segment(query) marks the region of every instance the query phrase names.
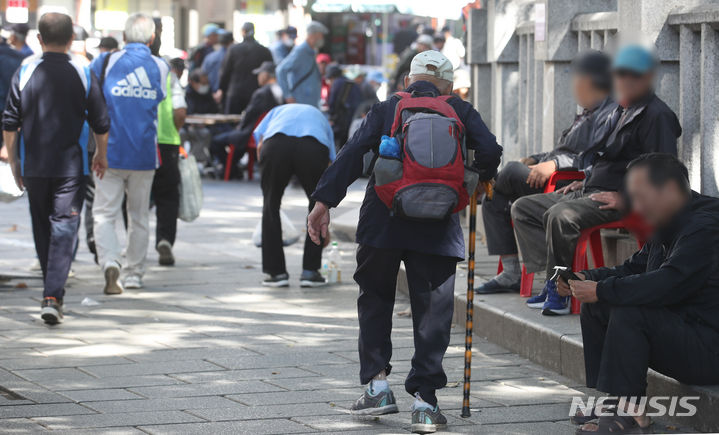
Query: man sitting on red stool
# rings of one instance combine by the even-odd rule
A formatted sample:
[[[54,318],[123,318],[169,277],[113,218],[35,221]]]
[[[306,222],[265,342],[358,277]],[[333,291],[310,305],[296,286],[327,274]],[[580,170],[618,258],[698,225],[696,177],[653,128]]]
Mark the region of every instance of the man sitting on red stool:
[[[563,132],[554,150],[507,163],[495,178],[494,195],[491,201],[486,199],[482,202],[482,219],[484,224],[488,250],[490,255],[500,255],[503,271],[499,275],[476,288],[475,292],[479,294],[499,293],[519,290],[521,277],[517,246],[511,221],[510,210],[512,202],[526,195],[542,193],[545,185],[552,173],[558,170],[579,170],[584,169],[582,152],[589,148],[595,135],[603,136],[599,130],[606,129],[607,119],[616,106],[610,95],[611,87],[610,58],[604,53],[592,50],[581,54],[572,62],[572,90],[576,101],[584,110],[576,116],[572,125]]]
[[[639,157],[630,163],[627,178],[627,189],[633,210],[655,230],[654,236],[624,264],[613,268],[602,268],[576,273],[580,281],[558,282],[559,294],[572,294],[582,303],[581,322],[587,386],[615,398],[614,409],[594,423],[587,424],[576,433],[640,433],[637,427],[647,427],[650,422],[644,410],[633,405],[646,402],[647,370],[651,368],[682,383],[697,385],[719,384],[719,351],[719,266],[719,199],[698,194],[690,189],[687,168],[673,155],[656,153]],[[592,420],[594,413],[583,413],[572,418],[577,423]]]
[[[657,62],[653,52],[639,45],[627,45],[618,52],[613,63],[614,87],[619,105],[609,116],[608,138],[598,139],[586,153],[591,159],[585,168],[587,176],[583,182],[575,182],[554,193],[530,195],[519,199],[512,206],[511,215],[520,252],[528,273],[546,271],[547,283],[540,294],[527,300],[527,304],[533,308],[542,308],[545,315],[569,314],[569,297],[560,296],[556,290],[556,285],[549,279],[553,274],[555,266],[568,266],[572,264],[577,241],[583,229],[618,220],[623,216],[624,203],[623,190],[627,164],[642,154],[660,152],[677,155],[677,139],[682,132],[675,113],[653,92],[653,80]]]
[[[252,70],[253,74],[257,74],[257,80],[260,87],[253,92],[249,103],[243,113],[243,118],[237,128],[214,136],[211,143],[211,152],[218,165],[226,164],[227,156],[226,147],[231,144],[236,147],[232,160],[230,178],[242,178],[242,174],[237,172],[237,163],[245,153],[248,142],[256,125],[262,116],[275,107],[284,103],[282,91],[275,78],[275,64],[270,61],[264,61],[258,69]]]

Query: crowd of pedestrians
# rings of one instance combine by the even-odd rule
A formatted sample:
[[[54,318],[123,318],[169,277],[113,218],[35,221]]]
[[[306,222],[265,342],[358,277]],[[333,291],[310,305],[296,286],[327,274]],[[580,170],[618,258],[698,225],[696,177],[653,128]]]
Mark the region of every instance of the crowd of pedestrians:
[[[66,14],[46,12],[37,23],[42,54],[33,56],[26,43],[27,27],[14,26],[10,40],[0,43],[0,98],[4,98],[2,159],[9,162],[18,187],[27,191],[36,250],[43,276],[42,318],[50,325],[61,322],[66,282],[76,247],[83,203],[85,199],[87,240],[104,277],[104,294],[113,295],[142,287],[150,236],[150,197],[156,207],[155,245],[161,266],[173,266],[181,183],[178,166],[184,134],[202,136],[185,128],[187,114],[243,115],[235,127],[204,130],[210,157],[227,174],[239,171],[239,161],[245,152],[255,152],[262,167],[262,258],[265,287],[289,287],[291,281],[283,253],[281,199],[292,178],[297,180],[310,201],[299,286],[318,287],[328,284],[320,271],[323,248],[329,243],[330,209],[339,205],[353,181],[370,174],[357,228],[357,262],[360,380],[367,388],[350,409],[356,415],[381,415],[399,412],[388,378],[392,370],[392,320],[399,263],[406,265],[413,318],[415,354],[404,388],[413,396],[412,431],[431,434],[448,421],[439,408],[437,393],[448,381],[441,364],[450,340],[457,262],[465,258],[465,240],[458,214],[475,194],[482,199],[482,213],[490,255],[499,255],[503,271],[476,289],[479,294],[519,291],[522,273],[545,273],[545,288],[526,302],[546,315],[568,314],[571,296],[582,302],[581,318],[588,385],[615,396],[646,396],[646,371],[650,367],[686,383],[718,383],[714,345],[719,342],[717,277],[719,201],[691,191],[686,168],[676,157],[681,126],[672,110],[655,94],[653,86],[658,64],[652,51],[635,43],[623,47],[612,57],[600,51],[584,51],[573,60],[571,89],[580,110],[551,151],[500,165],[503,150],[468,99],[470,83],[464,68],[464,45],[449,30],[404,28],[396,41],[405,41],[386,99],[377,97],[386,80],[382,72],[369,72],[357,67],[343,69],[321,50],[330,31],[318,21],[309,23],[304,41],[296,45],[297,29],[291,26],[277,32],[277,40],[269,49],[257,42],[253,23],[242,24],[241,42],[214,23],[203,27],[203,42],[189,54],[188,87],[180,85],[186,63],[159,57],[162,21],[138,12],[125,22],[123,46],[108,36],[99,42],[100,55],[91,60],[87,52],[68,54],[80,32]],[[556,278],[555,268],[571,266],[581,230],[620,219],[632,212],[655,230],[655,236],[622,266],[574,272],[572,279]],[[572,420],[584,424],[579,433],[610,427],[615,434],[643,430],[649,423],[645,416],[577,414]],[[581,172],[582,181],[565,182],[555,192],[543,193],[548,179],[557,171]],[[116,227],[126,227],[126,246],[119,244]],[[634,405],[618,399],[614,406],[625,411]]]

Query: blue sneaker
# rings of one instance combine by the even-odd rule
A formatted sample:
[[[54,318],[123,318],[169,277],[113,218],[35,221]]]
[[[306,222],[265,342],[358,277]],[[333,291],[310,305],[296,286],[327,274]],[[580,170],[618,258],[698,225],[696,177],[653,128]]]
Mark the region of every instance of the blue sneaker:
[[[556,284],[552,281],[551,288],[548,284],[545,288],[548,290],[547,299],[543,307],[542,314],[548,316],[556,316],[569,314],[570,310],[569,301],[570,303],[570,296],[564,297],[560,296],[557,291]]]
[[[547,299],[547,296],[550,288],[556,290],[556,284],[554,281],[548,280],[540,293],[540,294],[530,297],[526,302],[527,306],[531,308],[539,309],[543,308]]]

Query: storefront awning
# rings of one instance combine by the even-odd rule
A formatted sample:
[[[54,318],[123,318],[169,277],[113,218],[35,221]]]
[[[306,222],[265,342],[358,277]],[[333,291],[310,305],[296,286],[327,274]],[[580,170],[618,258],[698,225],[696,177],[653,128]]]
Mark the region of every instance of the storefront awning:
[[[411,15],[445,19],[458,19],[462,13],[462,8],[472,1],[466,0],[443,0],[440,2],[421,0],[399,0],[395,1],[379,0],[317,0],[312,7],[312,11],[318,13],[398,13]]]

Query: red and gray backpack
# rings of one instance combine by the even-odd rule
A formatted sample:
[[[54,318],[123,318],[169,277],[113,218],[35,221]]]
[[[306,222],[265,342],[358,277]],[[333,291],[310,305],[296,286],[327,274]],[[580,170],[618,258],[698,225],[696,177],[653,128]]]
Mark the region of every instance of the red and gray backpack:
[[[375,164],[375,191],[394,216],[421,221],[441,221],[464,208],[469,203],[469,192],[473,192],[477,183],[477,174],[470,170],[465,171],[465,127],[448,101],[453,96],[423,96],[400,92],[391,133],[397,140],[400,146],[399,159],[380,155]]]

